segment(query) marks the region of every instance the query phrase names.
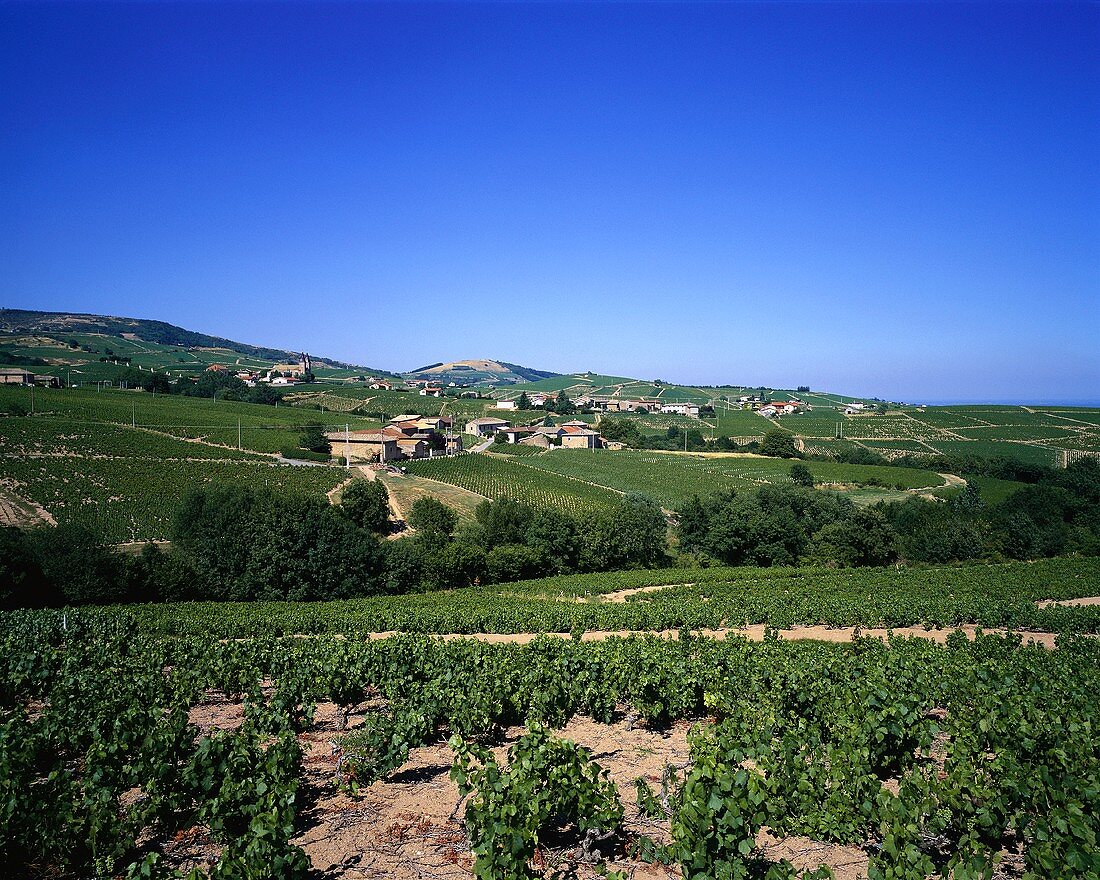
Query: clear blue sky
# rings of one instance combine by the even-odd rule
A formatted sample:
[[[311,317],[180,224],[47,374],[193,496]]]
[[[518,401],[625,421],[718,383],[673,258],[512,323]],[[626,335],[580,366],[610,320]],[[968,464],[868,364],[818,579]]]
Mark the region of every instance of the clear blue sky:
[[[299,349],[394,370],[465,357],[494,357],[555,371],[594,370],[670,381],[811,386],[898,399],[1100,399],[1100,6],[1096,3],[495,3],[33,4],[0,2],[0,305],[149,317],[244,341]]]

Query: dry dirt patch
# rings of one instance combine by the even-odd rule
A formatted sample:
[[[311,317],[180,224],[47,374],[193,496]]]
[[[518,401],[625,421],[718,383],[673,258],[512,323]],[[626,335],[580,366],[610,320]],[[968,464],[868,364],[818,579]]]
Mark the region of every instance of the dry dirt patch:
[[[1087,607],[1100,605],[1100,597],[1085,597],[1083,598],[1060,600],[1040,600],[1036,602],[1037,608],[1056,607]]]
[[[35,503],[18,495],[11,486],[0,483],[0,526],[25,527],[31,527],[42,524],[57,525],[56,521],[50,513]]]

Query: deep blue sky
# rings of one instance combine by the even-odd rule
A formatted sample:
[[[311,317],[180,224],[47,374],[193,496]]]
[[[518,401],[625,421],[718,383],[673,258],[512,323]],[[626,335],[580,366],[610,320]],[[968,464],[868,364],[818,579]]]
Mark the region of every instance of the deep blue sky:
[[[1100,4],[707,3],[205,4],[0,4],[0,305],[150,317],[245,341],[295,348],[390,369],[411,369],[428,361],[487,356],[559,371],[592,370],[674,381],[810,386],[899,399],[1100,399]]]

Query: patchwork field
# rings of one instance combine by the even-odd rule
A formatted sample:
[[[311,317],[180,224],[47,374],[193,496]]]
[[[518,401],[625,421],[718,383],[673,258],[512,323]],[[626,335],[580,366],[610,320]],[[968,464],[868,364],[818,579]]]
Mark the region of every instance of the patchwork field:
[[[587,508],[608,507],[616,501],[618,494],[602,486],[590,484],[583,479],[564,476],[531,466],[530,462],[540,461],[542,457],[525,458],[521,461],[507,460],[502,457],[476,453],[453,458],[441,458],[411,462],[406,466],[410,474],[455,485],[492,499],[508,498],[541,507],[550,506],[575,515]]]
[[[649,495],[668,507],[675,507],[694,494],[704,495],[726,488],[748,488],[767,483],[789,484],[791,461],[749,456],[684,455],[645,451],[595,451],[562,449],[528,460],[529,466],[566,477],[586,480],[619,492],[641,492]],[[817,482],[838,485],[872,484],[885,488],[905,490],[940,486],[945,482],[938,474],[913,469],[863,465],[849,465],[826,462],[806,462]]]
[[[302,424],[318,421],[336,431],[349,424],[352,429],[376,428],[380,421],[350,414],[304,410],[290,406],[272,406],[171,395],[155,395],[143,392],[78,388],[74,389],[36,389],[34,393],[34,420],[50,425],[58,434],[87,425],[110,424],[143,428],[181,438],[193,439],[235,449],[238,443],[238,425],[242,449],[273,454],[284,447],[297,445]],[[28,412],[32,409],[29,388],[0,386],[0,413],[15,403]],[[17,424],[17,419],[4,424]]]

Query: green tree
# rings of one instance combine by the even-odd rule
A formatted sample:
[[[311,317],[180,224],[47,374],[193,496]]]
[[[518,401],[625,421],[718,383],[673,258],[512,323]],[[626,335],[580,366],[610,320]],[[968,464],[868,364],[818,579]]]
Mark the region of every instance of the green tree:
[[[319,453],[331,453],[331,444],[326,436],[324,426],[317,421],[303,426],[300,436],[300,446],[304,449]]]
[[[580,542],[577,523],[573,518],[562,512],[551,508],[537,510],[530,523],[525,538],[526,545],[541,555],[548,563],[554,574],[566,574],[576,570],[580,551]]]
[[[21,607],[38,607],[58,604],[59,597],[47,581],[38,560],[32,540],[22,530],[12,527],[0,526],[0,609],[11,609]]]
[[[378,534],[386,534],[389,530],[389,500],[387,488],[379,480],[355,479],[343,492],[339,509],[349,520],[359,527]]]
[[[553,409],[559,414],[571,414],[575,412],[576,408],[566,393],[564,389],[560,389],[556,397]]]
[[[808,467],[800,462],[792,465],[789,471],[790,479],[797,485],[807,487],[813,487],[815,482],[813,474]]]
[[[517,402],[517,408],[521,410],[531,409],[530,401],[524,390],[521,394]]]
[[[826,525],[814,535],[812,556],[816,562],[839,567],[880,566],[888,564],[897,558],[897,533],[881,512],[874,510],[857,510],[849,518],[832,522]]]
[[[795,444],[795,438],[793,434],[775,426],[767,431],[760,446],[760,450],[763,455],[786,458],[791,458],[800,456]]]
[[[667,522],[659,504],[642,494],[632,493],[626,496],[614,507],[609,510],[589,514],[579,529],[582,545],[581,567],[593,571],[611,570],[627,568],[649,568],[658,567],[667,561]]]
[[[545,573],[547,563],[538,551],[526,546],[515,544],[504,544],[494,548],[487,554],[486,561],[488,583],[506,583],[540,576]]]
[[[412,505],[407,518],[409,526],[422,533],[441,537],[448,540],[453,536],[458,520],[457,513],[433,497],[425,496],[417,499]]]
[[[495,501],[485,500],[478,505],[475,511],[476,522],[481,526],[482,540],[488,550],[507,544],[523,544],[535,514],[535,507],[505,497]]]

